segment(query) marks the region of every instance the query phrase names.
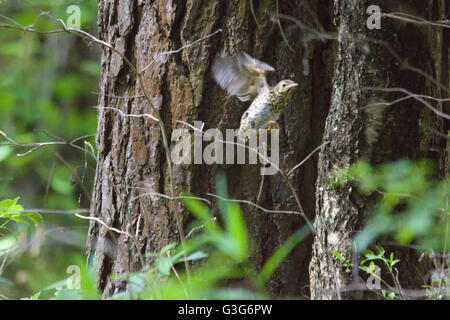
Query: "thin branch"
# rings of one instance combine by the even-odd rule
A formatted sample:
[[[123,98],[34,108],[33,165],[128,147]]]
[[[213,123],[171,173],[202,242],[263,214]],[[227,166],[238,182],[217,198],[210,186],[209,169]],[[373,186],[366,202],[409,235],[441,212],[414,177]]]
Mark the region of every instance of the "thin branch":
[[[99,92],[91,92],[92,94],[97,95],[103,95],[101,96],[109,97],[117,99],[133,99],[144,98],[144,95],[128,96],[119,96],[111,94],[107,94]]]
[[[190,238],[194,233],[203,228],[207,225],[205,224],[203,224],[192,228],[186,236],[186,239]],[[216,223],[217,218],[215,217],[211,218],[210,221],[214,223],[215,221]]]
[[[130,199],[130,201],[133,201],[139,198],[154,195],[171,200],[172,200],[193,199],[203,201],[207,203],[208,203],[209,206],[211,206],[211,202],[208,200],[200,197],[190,196],[179,196],[173,197],[163,194],[155,192],[149,192],[147,193],[141,194],[137,196]],[[129,187],[132,188],[140,188],[138,187]]]
[[[120,234],[124,234],[131,238],[132,239],[134,239],[134,237],[129,233],[118,229],[113,227],[110,227],[104,222],[98,218],[96,217],[84,216],[77,213],[75,213],[75,216],[85,220],[89,220],[94,221],[102,225],[107,228],[107,229],[115,232]]]
[[[287,176],[289,176],[297,169],[301,166],[311,157],[318,151],[331,142],[326,142],[316,148],[306,157],[298,164],[287,173]]]
[[[178,53],[187,48],[191,47],[200,42],[210,38],[219,33],[223,31],[222,29],[219,29],[214,32],[196,40],[179,48],[175,50],[171,50],[160,53],[156,58],[154,58],[152,62],[141,70],[140,72],[142,73],[146,71],[151,65],[161,57],[165,55],[169,55],[173,54]]]
[[[17,154],[18,157],[22,157],[26,156],[39,149],[45,146],[54,145],[67,145],[84,152],[87,152],[92,158],[96,160],[96,155],[73,143],[77,141],[84,138],[83,137],[77,138],[71,141],[56,141],[36,143],[20,143],[16,141],[10,137],[4,132],[0,129],[0,135],[1,135],[7,140],[11,143],[9,144],[12,145],[19,147],[30,148],[27,152]]]
[[[265,212],[270,213],[275,213],[290,214],[301,215],[301,212],[296,211],[276,210],[267,209],[253,202],[247,200],[231,199],[225,198],[215,194],[211,193],[207,193],[207,195],[220,199],[225,201],[230,202],[244,203],[255,207]]]
[[[414,24],[425,25],[440,27],[445,28],[450,28],[450,23],[447,21],[430,21],[417,16],[401,12],[393,12],[389,13],[380,13],[381,16],[390,18],[404,21],[414,23]]]
[[[278,27],[280,31],[280,33],[283,39],[289,50],[293,53],[295,53],[295,51],[291,46],[287,38],[281,25],[280,19],[276,19],[276,22]],[[279,2],[280,1],[276,0],[276,13],[278,16],[279,12]]]
[[[118,112],[122,117],[131,117],[140,118],[144,117],[145,118],[149,118],[155,121],[159,122],[159,119],[150,114],[146,113],[140,114],[131,114],[125,113],[121,110],[117,108],[111,107],[99,107],[97,106],[93,108],[100,109],[113,110]]]
[[[401,92],[407,94],[409,98],[410,97],[415,99],[420,102],[428,108],[434,113],[439,116],[444,118],[450,120],[450,115],[439,110],[435,107],[433,106],[422,98],[424,96],[416,94],[415,94],[403,88],[391,88],[369,87],[364,87],[363,90],[379,91],[386,92]],[[426,96],[428,97],[426,98],[431,98],[433,97]],[[437,98],[432,98],[434,99],[436,100]],[[445,101],[447,100],[449,99],[445,99]]]

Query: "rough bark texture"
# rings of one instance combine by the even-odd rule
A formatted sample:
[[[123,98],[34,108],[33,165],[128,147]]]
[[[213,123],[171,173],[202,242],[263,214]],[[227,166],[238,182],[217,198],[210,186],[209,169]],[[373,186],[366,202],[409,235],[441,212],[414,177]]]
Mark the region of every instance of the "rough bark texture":
[[[423,76],[411,70],[406,64],[413,66],[448,86],[448,64],[448,47],[443,49],[443,30],[383,19],[381,30],[369,30],[366,26],[366,20],[361,18],[369,5],[376,4],[382,8],[382,12],[406,12],[431,20],[445,19],[444,1],[402,1],[400,8],[395,1],[360,1],[334,0],[334,16],[339,38],[334,74],[331,104],[325,127],[324,141],[329,143],[320,153],[318,165],[319,169],[316,192],[316,223],[317,233],[313,247],[313,255],[310,267],[312,297],[316,299],[333,299],[338,297],[335,286],[342,288],[352,282],[352,274],[340,261],[331,266],[327,257],[331,251],[336,251],[351,260],[352,238],[361,226],[362,214],[370,207],[368,199],[358,194],[354,185],[349,184],[335,188],[330,187],[328,178],[334,170],[348,166],[363,158],[375,164],[402,158],[421,159],[426,157],[438,160],[444,169],[447,165],[445,147],[446,140],[439,137],[439,133],[444,132],[443,121],[417,101],[411,99],[387,108],[365,108],[368,104],[383,101],[378,97],[385,97],[385,101],[392,101],[402,96],[397,93],[388,94],[363,90],[367,87],[402,87],[412,92],[447,97],[449,92],[438,88]],[[418,256],[411,250],[401,250],[395,253],[405,267],[400,270],[400,283],[406,287],[419,288],[426,280],[429,261],[424,259],[418,264]],[[393,48],[402,59],[397,59],[383,46],[371,39],[382,40]],[[346,297],[362,297],[347,292]]]
[[[242,114],[249,105],[230,98],[213,82],[210,72],[211,62],[215,55],[223,51],[234,54],[244,51],[274,66],[278,72],[278,78],[291,78],[302,85],[279,121],[282,127],[281,137],[280,166],[287,169],[292,168],[320,143],[330,92],[327,70],[332,56],[328,43],[302,45],[302,31],[282,24],[286,40],[282,37],[279,26],[269,18],[277,12],[297,17],[317,27],[317,11],[321,11],[321,24],[329,25],[328,1],[295,2],[281,0],[277,9],[275,0],[253,1],[253,12],[249,1],[136,1],[132,0],[116,1],[100,1],[98,23],[100,37],[124,53],[140,70],[153,61],[160,53],[182,47],[221,28],[223,32],[179,53],[160,57],[143,75],[143,85],[149,89],[161,113],[169,136],[179,120],[191,123],[195,120],[205,121],[205,128],[237,128]],[[149,119],[122,117],[115,111],[99,109],[97,139],[99,158],[92,204],[95,215],[110,226],[138,235],[138,249],[126,235],[118,235],[93,221],[90,228],[89,258],[95,262],[101,286],[107,296],[121,289],[122,283],[108,280],[108,274],[134,271],[142,267],[136,251],[144,253],[157,251],[168,243],[179,240],[172,207],[167,200],[156,195],[143,195],[151,192],[169,194],[168,171],[158,125]],[[219,170],[226,171],[231,197],[256,201],[261,179],[258,165],[185,165],[173,168],[177,195],[186,190],[203,197],[207,192],[215,192],[214,177]],[[135,96],[141,94],[136,78],[118,55],[105,50],[102,57],[102,75],[100,86],[103,95],[99,101],[99,107],[113,107],[128,113],[151,113],[150,106],[141,98],[117,99],[110,96]],[[257,268],[294,232],[305,223],[299,216],[267,214],[250,206],[243,206],[252,244],[252,260]],[[297,247],[279,269],[268,285],[270,292],[275,295],[299,295],[307,292],[311,239]],[[265,178],[260,204],[266,208],[296,210],[293,197],[279,175]],[[297,171],[292,178],[309,218],[314,216],[314,186],[317,169],[312,159]],[[188,213],[180,202],[176,202],[176,207],[188,222]]]
[[[292,180],[309,219],[316,217],[317,236],[304,241],[293,250],[268,283],[269,292],[275,296],[309,296],[309,282],[313,298],[336,298],[335,285],[344,286],[352,281],[351,276],[338,264],[334,265],[335,274],[327,256],[331,249],[350,257],[352,236],[360,226],[366,202],[350,184],[331,190],[326,182],[330,173],[363,158],[379,163],[405,157],[416,159],[429,156],[442,162],[442,175],[449,173],[444,150],[447,142],[436,134],[444,132],[443,122],[417,101],[410,99],[389,108],[367,109],[362,108],[382,96],[390,102],[399,95],[365,91],[363,87],[402,87],[414,92],[427,93],[434,96],[448,97],[448,91],[438,88],[424,77],[406,68],[383,47],[367,39],[385,40],[409,64],[421,69],[448,87],[448,40],[441,30],[384,19],[381,30],[367,30],[366,25],[366,7],[378,3],[383,11],[404,11],[432,20],[444,19],[449,9],[445,0],[427,1],[405,1],[402,10],[396,7],[397,1],[320,0],[316,1],[252,1],[146,0],[104,0],[99,3],[98,27],[101,39],[113,45],[141,70],[152,63],[142,76],[144,87],[148,89],[165,125],[169,138],[173,129],[181,126],[175,120],[206,122],[204,128],[237,128],[242,114],[249,105],[230,98],[212,81],[210,70],[212,59],[222,51],[233,54],[243,51],[274,66],[279,78],[290,78],[301,85],[281,117],[280,166],[288,171],[324,141],[329,143],[319,156],[315,155],[294,173]],[[138,95],[142,93],[136,77],[118,54],[104,49],[102,57],[101,95],[99,103],[97,143],[99,154],[92,205],[93,214],[108,225],[137,236],[135,243],[125,234],[114,233],[95,221],[90,224],[88,247],[89,258],[94,264],[105,296],[123,289],[123,282],[110,280],[108,275],[139,270],[143,266],[139,255],[158,251],[168,243],[179,241],[174,210],[180,212],[186,224],[191,218],[180,201],[171,202],[155,193],[170,194],[168,167],[158,124],[147,118],[122,117],[118,112],[103,108],[113,107],[130,114],[152,113],[150,105]],[[256,202],[261,180],[258,165],[174,165],[175,195],[187,190],[201,197],[215,190],[215,176],[220,170],[227,174],[230,197]],[[269,214],[243,205],[252,247],[251,260],[257,268],[294,232],[305,223],[299,215]],[[265,177],[259,205],[271,209],[297,210],[293,196],[280,175]],[[309,27],[326,32],[337,30],[338,41],[310,41],[309,35],[291,21],[278,24],[270,18],[276,12],[291,16]],[[402,262],[415,266],[402,273],[408,286],[424,268],[424,264],[417,264],[413,252],[401,251]],[[184,46],[221,28],[223,32],[174,54],[159,55]]]

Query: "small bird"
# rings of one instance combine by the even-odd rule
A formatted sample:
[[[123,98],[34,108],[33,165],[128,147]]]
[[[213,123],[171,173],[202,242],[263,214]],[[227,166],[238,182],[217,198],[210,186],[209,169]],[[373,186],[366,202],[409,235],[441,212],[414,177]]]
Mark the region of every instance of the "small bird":
[[[279,116],[290,100],[293,93],[294,89],[298,84],[290,80],[282,80],[274,86],[269,86],[267,79],[267,75],[276,71],[273,67],[265,63],[254,58],[243,52],[241,55],[235,58],[224,55],[215,57],[212,67],[213,77],[219,86],[232,96],[236,96],[242,101],[246,101],[253,100],[250,106],[244,113],[241,119],[240,126],[237,137],[245,142],[251,130],[263,129],[274,125]]]

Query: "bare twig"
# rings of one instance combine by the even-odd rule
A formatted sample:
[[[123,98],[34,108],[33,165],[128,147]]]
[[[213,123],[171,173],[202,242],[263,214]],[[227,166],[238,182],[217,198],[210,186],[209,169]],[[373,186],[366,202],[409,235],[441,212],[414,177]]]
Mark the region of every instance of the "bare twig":
[[[67,145],[84,152],[87,152],[92,158],[96,160],[96,156],[94,153],[86,151],[85,149],[75,144],[75,142],[83,138],[84,137],[77,138],[71,141],[56,141],[36,143],[21,143],[17,142],[6,134],[6,133],[1,130],[0,131],[0,136],[1,134],[4,138],[10,142],[10,145],[13,145],[18,147],[31,148],[26,152],[17,154],[17,156],[22,157],[26,156],[39,149],[45,146],[54,145]]]
[[[231,199],[225,198],[215,194],[211,193],[207,193],[207,195],[220,199],[225,201],[230,202],[244,203],[255,207],[265,212],[270,213],[275,213],[290,214],[301,215],[301,212],[296,211],[276,210],[267,209],[255,203],[248,200]]]
[[[128,117],[143,118],[141,117],[149,118],[155,121],[159,122],[159,119],[150,114],[146,113],[140,114],[131,114],[125,113],[121,110],[117,108],[111,107],[97,107],[99,106],[93,108],[99,109],[112,110],[116,111],[123,117]]]
[[[196,40],[179,48],[175,50],[171,50],[160,53],[150,64],[143,68],[140,72],[142,73],[146,71],[151,65],[161,57],[165,55],[169,55],[173,54],[178,53],[187,48],[191,47],[200,42],[210,38],[219,33],[223,31],[222,29],[219,29],[214,32]]]
[[[298,164],[287,173],[287,176],[289,176],[297,169],[301,166],[315,153],[321,149],[325,146],[331,142],[326,142],[316,148],[306,157]]]
[[[391,88],[369,87],[364,87],[363,90],[375,91],[388,92],[401,92],[407,94],[409,98],[410,97],[415,99],[420,102],[428,108],[434,113],[439,116],[444,118],[450,120],[450,115],[447,114],[439,110],[423,99],[425,98],[432,99],[438,101],[447,101],[450,99],[441,99],[428,96],[426,96],[415,94],[403,88]]]
[[[131,238],[131,239],[135,239],[134,238],[130,233],[123,231],[120,230],[116,228],[108,226],[107,224],[98,218],[97,217],[85,216],[75,213],[75,216],[82,219],[94,221],[100,224],[105,227],[109,230],[113,231],[119,234],[124,234]]]

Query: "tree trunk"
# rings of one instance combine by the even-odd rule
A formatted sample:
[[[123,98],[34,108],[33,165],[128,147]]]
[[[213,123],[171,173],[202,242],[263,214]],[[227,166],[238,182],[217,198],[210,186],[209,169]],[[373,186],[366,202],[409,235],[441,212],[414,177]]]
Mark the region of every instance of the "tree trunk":
[[[111,44],[141,70],[154,61],[143,74],[143,84],[151,93],[154,105],[158,108],[169,138],[173,129],[182,127],[176,120],[181,120],[193,124],[195,119],[205,122],[205,128],[238,129],[241,115],[249,105],[228,97],[211,79],[210,66],[215,55],[223,51],[233,54],[243,51],[277,68],[278,79],[291,78],[301,85],[281,118],[280,166],[288,171],[320,144],[329,98],[328,65],[332,56],[328,43],[302,43],[302,30],[282,22],[278,25],[270,17],[278,12],[299,18],[311,25],[318,25],[317,12],[321,10],[320,23],[328,26],[328,1],[315,1],[299,3],[292,1],[274,1],[165,1],[127,1],[100,1],[98,22],[100,38]],[[103,293],[110,295],[124,287],[123,282],[110,280],[107,275],[135,271],[143,267],[138,255],[158,251],[166,244],[179,241],[174,208],[182,214],[184,224],[189,221],[189,214],[179,200],[169,201],[155,193],[170,195],[168,166],[158,124],[147,118],[123,117],[111,107],[129,114],[153,113],[151,107],[143,98],[132,98],[142,94],[135,76],[120,56],[104,49],[102,57],[101,95],[99,102],[97,143],[99,154],[92,205],[94,215],[110,226],[137,236],[136,244],[124,233],[118,234],[93,220],[90,225],[88,247],[89,260],[93,260]],[[175,196],[186,190],[200,196],[215,192],[214,177],[219,170],[227,174],[230,197],[257,202],[261,179],[258,165],[174,165]],[[266,213],[245,204],[243,208],[253,249],[251,259],[257,269],[289,236],[305,223],[301,216]],[[307,239],[294,250],[274,275],[268,285],[269,293],[279,296],[309,294],[303,287],[307,286],[311,239]],[[277,210],[297,210],[292,194],[279,175],[265,177],[259,203],[263,207]],[[292,180],[309,218],[314,216],[314,186],[317,168],[313,158],[294,173]],[[181,48],[219,29],[224,31],[177,53],[158,56],[164,52]]]
[[[330,108],[325,127],[324,142],[330,142],[321,151],[318,164],[319,169],[316,192],[316,221],[317,235],[314,240],[313,253],[310,269],[312,297],[316,299],[334,299],[340,296],[339,291],[354,280],[352,274],[340,260],[330,265],[328,257],[335,250],[348,259],[352,259],[352,237],[361,228],[362,214],[368,209],[367,198],[361,197],[352,183],[332,189],[327,181],[331,173],[337,169],[346,167],[362,159],[377,164],[403,158],[418,159],[429,158],[438,160],[443,169],[448,166],[445,149],[446,140],[438,137],[444,132],[443,120],[424,107],[419,101],[412,99],[384,108],[368,108],[368,104],[385,101],[390,102],[402,96],[397,93],[369,92],[366,87],[404,88],[412,92],[438,97],[448,97],[448,40],[443,39],[443,28],[423,26],[382,18],[381,30],[369,30],[366,26],[366,10],[369,5],[379,5],[383,12],[407,12],[432,21],[445,20],[445,1],[405,1],[400,4],[395,1],[362,1],[334,0],[335,21],[339,40],[334,68],[333,89]],[[412,250],[399,250],[395,255],[402,260],[399,271],[401,284],[415,289],[420,288],[430,267],[428,259],[424,259],[419,263],[419,256]],[[429,79],[409,67],[414,66],[444,85],[439,87]],[[382,40],[398,54],[399,59],[377,40]],[[346,297],[362,297],[353,293],[346,293]],[[437,106],[442,111],[442,103]]]
[[[124,281],[110,279],[109,275],[136,271],[153,261],[143,254],[158,251],[167,244],[180,241],[176,213],[180,216],[184,226],[192,219],[180,200],[169,200],[161,195],[172,196],[170,172],[159,123],[147,117],[129,117],[122,114],[155,114],[149,102],[142,97],[141,85],[150,93],[153,106],[157,108],[169,140],[173,129],[184,127],[177,120],[193,124],[196,120],[205,122],[204,128],[236,129],[248,104],[227,96],[212,80],[210,67],[215,55],[224,52],[234,54],[244,51],[277,69],[278,80],[289,78],[300,84],[291,101],[280,118],[280,167],[288,172],[323,142],[329,142],[319,155],[315,155],[293,173],[290,179],[309,219],[315,218],[317,233],[296,247],[269,281],[268,290],[274,296],[309,296],[309,287],[313,298],[338,298],[340,289],[354,280],[341,265],[330,263],[330,251],[338,251],[346,257],[351,257],[351,238],[360,227],[362,213],[367,209],[364,200],[351,185],[330,190],[326,179],[335,170],[365,158],[375,164],[404,157],[415,159],[429,157],[440,160],[443,174],[448,171],[446,153],[432,151],[444,149],[447,142],[434,132],[444,133],[444,121],[413,99],[383,109],[364,108],[368,103],[398,99],[397,94],[368,91],[365,87],[402,87],[414,92],[448,98],[448,42],[441,29],[382,19],[382,30],[369,30],[366,26],[368,5],[379,4],[383,12],[404,11],[397,1],[335,0],[286,1],[196,0],[117,1],[107,0],[99,2],[98,26],[100,38],[111,45],[143,72],[141,82],[119,54],[103,49],[97,133],[98,159],[92,205],[93,216],[111,228],[91,219],[88,244],[88,255],[96,269],[100,286],[106,296],[124,289]],[[215,192],[215,176],[220,170],[226,173],[231,198],[251,201],[272,210],[298,210],[292,193],[280,175],[268,176],[262,181],[258,165],[172,165],[175,197],[185,190],[202,197]],[[257,270],[289,236],[306,223],[301,216],[266,212],[242,203],[249,232],[252,250],[250,258]],[[445,0],[419,1],[403,1],[410,12],[433,21],[448,18],[448,5]],[[414,261],[414,266],[402,274],[411,285],[424,268],[412,252],[401,251],[403,263]],[[337,40],[324,39],[312,41],[317,34],[308,32],[309,28],[332,35],[337,30]],[[429,79],[404,65],[419,68],[444,85],[439,88]],[[372,39],[386,41],[401,57],[401,61],[381,44]],[[195,43],[221,28],[221,32]],[[178,52],[166,53],[183,47]]]

